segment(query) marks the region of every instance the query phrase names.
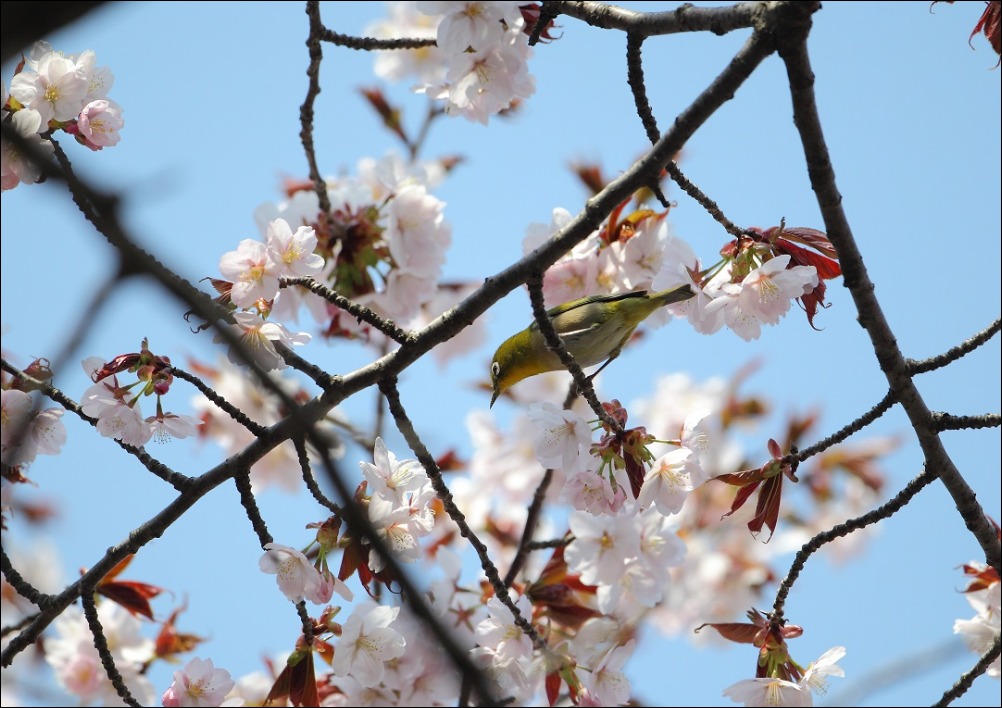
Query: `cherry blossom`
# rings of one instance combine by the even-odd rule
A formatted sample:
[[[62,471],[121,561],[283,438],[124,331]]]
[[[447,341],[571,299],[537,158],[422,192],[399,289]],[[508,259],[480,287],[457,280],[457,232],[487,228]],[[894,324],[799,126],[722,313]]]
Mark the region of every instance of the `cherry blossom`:
[[[88,103],[80,112],[77,124],[77,131],[85,140],[85,144],[93,150],[99,150],[103,148],[116,145],[120,140],[119,132],[124,126],[124,120],[122,116],[122,108],[112,101],[101,99]]]
[[[429,92],[433,98],[448,98],[447,112],[462,115],[468,119],[487,125],[491,116],[510,106],[514,100],[527,98],[535,93],[534,78],[528,73],[527,59],[531,52],[524,41],[516,37],[516,41],[476,52],[460,54],[453,56],[447,76],[447,84],[438,91]]]
[[[640,546],[640,534],[634,520],[627,515],[612,517],[606,516],[596,517],[576,510],[569,515],[569,526],[576,539],[564,550],[569,569],[580,574],[583,582],[593,585],[616,582],[621,578],[625,563],[639,554]]]
[[[13,143],[4,137],[0,146],[0,158],[2,162],[0,169],[0,185],[3,191],[12,189],[21,183],[30,184],[38,181],[42,174],[42,169],[37,163],[24,157]],[[42,116],[35,110],[21,109],[9,117],[11,128],[37,150],[48,156],[54,154],[54,147],[50,141],[41,138],[38,133],[42,129]],[[7,122],[9,113],[3,111],[2,119]]]
[[[420,557],[419,538],[428,534],[434,526],[434,516],[428,504],[434,497],[434,492],[430,485],[421,494],[412,496],[404,506],[379,496],[370,497],[368,509],[369,518],[379,535],[393,553],[396,559],[405,562],[411,562]],[[380,572],[385,566],[385,559],[375,552],[369,555],[369,567],[374,572]]]
[[[275,543],[269,543],[264,546],[265,554],[259,559],[259,566],[262,571],[269,574],[276,574],[279,587],[283,594],[293,602],[302,602],[306,596],[317,596],[321,591],[321,587],[325,580],[303,553],[293,548]]]
[[[29,419],[36,407],[31,395],[23,391],[12,389],[5,389],[0,394],[0,457],[5,465],[11,466],[31,463],[38,454],[57,455],[66,441],[66,430],[61,418],[64,412],[63,408],[48,408],[37,412]]]
[[[778,678],[754,678],[739,681],[723,691],[723,695],[745,706],[787,706],[796,708],[814,705],[811,693],[807,688],[797,683]]]
[[[484,671],[489,679],[498,686],[501,692],[506,696],[512,696],[514,704],[519,705],[527,704],[528,700],[535,692],[537,688],[533,681],[531,673],[532,667],[530,663],[523,661],[502,661],[493,649],[478,646],[469,652],[473,663]]]
[[[203,421],[188,415],[180,415],[158,411],[157,415],[146,418],[146,422],[150,427],[153,439],[160,443],[164,443],[171,438],[183,439],[195,435],[198,431],[198,426],[203,424]]]
[[[510,28],[520,28],[523,21],[516,2],[487,2],[476,0],[468,0],[463,2],[418,2],[418,9],[429,14],[445,14],[437,28],[437,45],[446,52],[453,55],[490,48],[502,42],[505,31],[505,24]]]
[[[659,512],[665,515],[675,514],[679,512],[689,492],[694,488],[692,478],[694,471],[699,468],[690,449],[680,448],[671,451],[656,460],[646,476],[638,498],[639,505],[644,509],[653,503]]]
[[[250,355],[264,370],[284,369],[287,365],[275,346],[277,342],[289,348],[295,345],[302,345],[311,341],[311,335],[303,332],[292,334],[280,323],[264,320],[258,315],[252,312],[235,312],[231,314],[236,324],[231,328],[238,338],[243,351]],[[241,353],[231,346],[227,355],[232,363],[244,363]]]
[[[228,252],[221,257],[219,264],[220,273],[233,283],[230,293],[233,303],[240,307],[253,307],[258,300],[270,301],[278,294],[279,287],[276,263],[269,256],[268,250],[265,244],[251,239],[243,239],[236,250]]]
[[[315,586],[311,584],[306,588],[305,598],[314,604],[320,605],[324,605],[330,602],[335,592],[348,602],[352,601],[354,597],[353,593],[344,582],[332,573],[329,569],[320,570],[320,584]]]
[[[516,623],[511,609],[504,604],[495,596],[487,600],[487,610],[490,615],[476,626],[476,634],[478,643],[494,652],[494,660],[504,664],[514,661],[531,657],[533,649],[531,640]],[[532,618],[532,609],[529,599],[523,595],[515,599],[515,604],[522,618],[528,620]]]
[[[616,514],[621,511],[626,500],[626,490],[618,483],[614,488],[606,476],[600,474],[590,466],[576,471],[569,475],[563,487],[562,494],[562,499],[572,505],[575,509],[588,512],[592,514]]]
[[[205,708],[222,705],[228,693],[234,688],[235,684],[227,670],[215,668],[211,659],[192,658],[183,669],[175,672],[173,682],[163,695],[162,702],[163,706]]]
[[[844,677],[845,671],[836,664],[846,653],[846,648],[838,646],[828,650],[817,660],[810,663],[804,672],[800,684],[809,688],[814,692],[824,695],[827,691],[826,676]]]
[[[143,418],[137,398],[130,398],[127,389],[119,387],[115,376],[111,376],[93,385],[84,392],[81,401],[81,410],[87,415],[97,419],[96,428],[101,435],[119,440],[124,443],[139,447],[145,444],[152,437],[153,431]]]
[[[273,272],[277,277],[318,276],[325,265],[323,257],[315,253],[317,246],[317,237],[313,227],[301,226],[293,233],[289,224],[283,219],[275,219],[268,224],[266,238],[266,247],[267,257],[274,266]]]
[[[71,120],[77,116],[82,108],[90,83],[78,69],[75,61],[55,52],[49,52],[38,61],[37,71],[22,71],[11,79],[10,94],[27,108],[37,111],[41,119],[40,130],[45,130],[52,119],[62,122]]]
[[[696,295],[686,300],[669,305],[665,308],[675,316],[687,318],[695,330],[703,334],[713,334],[724,325],[724,317],[721,311],[708,311],[707,307],[721,284],[712,280],[708,283],[701,283],[694,276],[700,272],[701,266],[700,262],[691,246],[684,240],[676,236],[668,240],[666,244],[660,269],[653,279],[651,286],[653,290],[664,290],[688,284]]]
[[[791,300],[811,292],[818,284],[817,270],[812,266],[797,266],[786,268],[791,256],[781,254],[748,273],[741,283],[724,283],[720,288],[719,295],[705,307],[707,315],[722,311],[725,324],[746,341],[757,339],[761,333],[761,324],[776,324],[789,310]]]
[[[107,99],[114,82],[114,76],[109,67],[96,67],[97,56],[93,50],[87,49],[75,57],[76,70],[87,80],[87,90],[83,100],[85,104],[102,99]]]
[[[390,501],[402,502],[406,493],[416,491],[428,483],[427,473],[417,460],[411,459],[399,461],[394,453],[388,450],[381,437],[376,437],[373,453],[373,464],[361,460],[358,465],[369,484],[368,491],[373,494],[377,494]]]
[[[628,677],[621,669],[632,654],[636,644],[635,640],[630,640],[625,645],[612,648],[591,671],[582,672],[581,681],[587,689],[591,697],[595,701],[592,705],[608,706],[619,705],[626,705],[630,699],[630,683]]]
[[[672,239],[666,219],[667,212],[643,220],[633,235],[627,241],[616,241],[610,244],[609,250],[619,272],[618,279],[624,290],[651,289],[653,280],[661,271],[671,253],[665,248]]]
[[[572,410],[564,410],[547,401],[531,404],[528,413],[529,418],[537,427],[537,433],[534,440],[534,451],[537,459],[544,467],[561,469],[568,471],[575,469],[582,454],[586,454],[591,442],[591,430],[587,422]]]
[[[386,668],[386,662],[404,655],[405,638],[391,626],[400,612],[400,607],[362,605],[356,608],[344,624],[331,667],[335,676],[341,677],[350,675],[364,687],[374,687],[382,681]]]

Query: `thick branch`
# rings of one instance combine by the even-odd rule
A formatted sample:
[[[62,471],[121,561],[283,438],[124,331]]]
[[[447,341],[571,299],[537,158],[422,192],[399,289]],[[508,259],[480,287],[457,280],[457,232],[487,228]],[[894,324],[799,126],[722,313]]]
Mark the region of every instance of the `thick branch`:
[[[967,527],[976,538],[984,551],[987,562],[997,570],[1002,570],[1002,550],[997,536],[972,490],[947,453],[939,437],[935,419],[911,378],[911,366],[901,352],[876,296],[841,202],[814,95],[814,79],[806,45],[807,25],[799,32],[778,37],[780,54],[786,64],[793,100],[794,120],[802,140],[810,178],[826,227],[827,235],[838,252],[846,286],[849,290],[858,310],[860,323],[868,333],[881,368],[887,378],[894,397],[906,411],[924,455],[926,469],[934,470],[952,497]]]

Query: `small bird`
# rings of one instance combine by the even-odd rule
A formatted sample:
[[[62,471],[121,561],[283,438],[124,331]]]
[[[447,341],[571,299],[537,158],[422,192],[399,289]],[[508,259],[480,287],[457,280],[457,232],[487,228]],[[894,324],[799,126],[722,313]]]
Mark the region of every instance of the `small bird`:
[[[617,357],[637,326],[660,307],[689,299],[696,295],[689,284],[657,292],[639,291],[609,295],[596,295],[565,303],[549,310],[547,314],[568,351],[582,368],[605,362],[590,378],[596,375]],[[535,320],[530,326],[510,337],[497,348],[491,366],[491,378],[493,389],[491,407],[503,391],[527,377],[564,368],[557,355],[550,351]]]

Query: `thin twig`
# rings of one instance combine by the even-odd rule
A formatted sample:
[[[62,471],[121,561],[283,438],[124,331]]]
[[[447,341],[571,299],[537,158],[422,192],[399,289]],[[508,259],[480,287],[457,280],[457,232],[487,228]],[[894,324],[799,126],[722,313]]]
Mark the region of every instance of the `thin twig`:
[[[814,536],[811,540],[804,544],[796,556],[786,576],[778,589],[772,612],[772,622],[780,625],[783,620],[783,609],[789,593],[805,566],[808,559],[823,546],[839,538],[889,517],[901,509],[920,491],[936,479],[936,474],[926,469],[913,479],[894,497],[879,507],[858,517],[848,520]]]
[[[120,698],[127,704],[139,708],[143,706],[132,695],[116,665],[97,613],[97,609],[92,587],[85,587],[80,599],[86,621],[93,635],[93,644],[98,653],[103,667],[110,681]]]
[[[314,108],[316,99],[321,91],[319,80],[320,65],[323,57],[321,42],[324,29],[320,16],[319,0],[307,0],[306,10],[309,20],[309,31],[306,43],[308,49],[309,63],[307,70],[308,83],[307,94],[300,108],[300,139],[307,159],[309,174],[319,201],[322,231],[329,234],[333,232],[333,220],[326,182],[321,176],[316,156],[313,132],[315,113]]]
[[[575,540],[575,538],[572,534],[565,537],[557,539],[552,539],[545,541],[536,541],[526,544],[527,551],[551,549],[561,547],[565,547]]]
[[[275,348],[288,366],[307,375],[324,391],[335,390],[340,384],[340,378],[330,374],[321,367],[306,360],[292,349],[279,342],[275,342]]]
[[[171,373],[177,377],[191,384],[204,396],[239,424],[256,436],[265,434],[266,428],[252,420],[242,411],[227,401],[198,377],[191,373],[172,365]]]
[[[384,39],[369,37],[362,37],[342,34],[324,27],[319,34],[320,40],[351,49],[367,51],[378,50],[405,50],[420,49],[426,47],[437,46],[436,40],[428,38],[394,38]]]
[[[998,427],[1002,424],[1002,415],[995,413],[991,413],[979,415],[957,415],[946,413],[934,413],[934,419],[937,429],[941,431],[948,430],[973,429],[980,429]]]
[[[250,469],[233,475],[233,479],[239,494],[241,504],[244,508],[246,516],[250,520],[261,547],[263,548],[274,541],[262,516],[254,496],[249,478]]]
[[[960,697],[969,689],[975,679],[984,674],[987,670],[1002,654],[1002,635],[997,635],[992,645],[973,667],[967,672],[942,696],[940,700],[933,704],[934,707],[947,706]]]
[[[634,97],[635,106],[651,145],[656,143],[661,136],[647,96],[642,63],[642,46],[646,36],[630,32],[627,36],[627,54],[628,84]]]
[[[50,601],[51,597],[37,589],[20,574],[14,567],[11,560],[7,554],[6,549],[3,545],[0,545],[0,570],[9,583],[19,595],[38,607],[43,607]]]
[[[318,503],[326,508],[334,514],[340,514],[340,507],[326,496],[320,489],[312,472],[305,442],[299,436],[293,440],[297,453],[298,460],[302,473],[303,480],[311,494]]]
[[[411,340],[412,336],[388,319],[384,319],[368,308],[352,301],[308,276],[292,278],[282,278],[279,287],[301,286],[354,316],[359,323],[365,322],[395,341],[402,344]]]
[[[661,136],[648,99],[644,77],[642,61],[642,47],[645,37],[635,33],[627,33],[627,70],[628,84],[634,97],[635,106],[651,144],[655,144]],[[660,185],[660,174],[647,186],[666,210],[671,206]]]
[[[940,355],[923,360],[907,359],[909,369],[912,374],[926,373],[945,366],[973,351],[988,341],[1002,329],[1002,320],[996,319],[992,324],[969,339]]]
[[[437,495],[448,515],[459,528],[461,535],[469,541],[477,553],[483,570],[494,590],[496,596],[513,613],[515,622],[532,641],[534,646],[541,651],[547,651],[547,644],[540,636],[528,619],[524,618],[515,604],[510,598],[508,589],[502,580],[496,567],[491,560],[486,546],[477,536],[467,523],[465,517],[456,505],[452,496],[434,459],[417,434],[401,403],[395,380],[388,380],[380,383],[380,388],[387,400],[391,414],[399,430],[428,474]]]
[[[566,1],[552,3],[554,12],[579,19],[592,26],[604,29],[615,29],[647,36],[662,35],[685,32],[707,31],[720,35],[735,30],[766,24],[762,19],[764,3],[746,2],[727,7],[713,8],[703,8],[687,3],[672,11],[662,12],[637,12],[606,3],[594,2]]]
[[[882,399],[868,411],[836,432],[811,446],[800,451],[794,455],[788,456],[791,462],[802,462],[843,441],[866,427],[876,420],[891,408],[896,403],[892,392],[888,391]]]
[[[712,218],[720,224],[728,233],[736,238],[740,238],[749,231],[739,227],[730,220],[726,216],[715,201],[711,199],[685,176],[674,160],[669,160],[665,166],[666,171],[675,183],[688,195],[703,207]]]

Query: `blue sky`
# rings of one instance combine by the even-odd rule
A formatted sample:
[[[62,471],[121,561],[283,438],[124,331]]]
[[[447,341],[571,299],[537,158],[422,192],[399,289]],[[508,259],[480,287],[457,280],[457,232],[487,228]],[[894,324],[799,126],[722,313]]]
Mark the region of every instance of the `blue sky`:
[[[996,56],[982,36],[966,42],[983,4],[871,3],[826,3],[816,16],[809,43],[822,119],[846,211],[888,320],[905,354],[917,359],[939,354],[986,327],[999,316],[1000,92]],[[90,48],[117,76],[111,96],[125,108],[126,127],[119,146],[96,153],[66,145],[78,172],[123,196],[125,222],[148,249],[191,281],[217,273],[219,256],[258,234],[251,214],[260,203],[278,200],[281,177],[306,174],[297,114],[306,90],[306,17],[302,3],[256,3],[234,13],[232,3],[112,4],[48,40],[68,54]],[[599,161],[609,176],[627,168],[648,145],[625,82],[624,37],[563,18],[561,40],[538,49],[530,65],[538,90],[516,117],[482,126],[456,119],[436,124],[424,156],[460,153],[468,158],[438,191],[454,233],[445,276],[477,281],[520,258],[523,233],[530,222],[548,222],[554,206],[580,211],[587,196],[566,167],[574,159]],[[816,558],[799,581],[786,614],[807,630],[792,648],[805,663],[835,644],[847,645],[846,680],[832,685],[832,700],[865,674],[951,640],[953,620],[973,615],[962,595],[959,565],[980,556],[945,490],[935,484],[880,530],[864,556],[840,567]],[[648,394],[658,374],[683,371],[697,380],[729,375],[750,361],[762,363],[745,388],[773,401],[775,426],[757,431],[759,441],[777,433],[785,414],[820,409],[822,430],[829,433],[880,400],[887,386],[847,294],[837,280],[813,333],[796,312],[749,344],[726,332],[706,338],[680,323],[654,332],[603,373],[603,389],[625,402]],[[257,569],[259,550],[230,485],[223,485],[138,556],[129,576],[170,587],[190,601],[186,627],[211,638],[199,651],[237,676],[260,668],[260,657],[289,648],[298,631],[296,617]],[[55,186],[20,187],[2,196],[2,349],[20,365],[37,355],[52,357],[83,312],[89,291],[112,271],[111,251]],[[823,229],[793,122],[782,62],[772,56],[686,146],[681,168],[740,225],[768,227],[780,222]],[[55,499],[63,515],[51,530],[68,579],[167,503],[160,481],[146,479],[133,461],[80,425],[68,423],[70,441],[63,456],[34,463],[37,498]],[[430,448],[471,450],[464,422],[468,410],[487,408],[487,399],[473,386],[484,379],[493,347],[529,319],[528,298],[517,290],[488,312],[488,344],[440,370],[431,360],[418,363],[400,378],[405,404]],[[367,54],[325,45],[315,134],[322,173],[352,172],[358,160],[397,148],[354,89],[376,84]],[[629,665],[637,699],[685,705],[722,705],[720,690],[752,672],[755,656],[748,647],[714,651],[650,636]],[[190,335],[177,306],[144,281],[121,287],[90,328],[75,359],[134,351],[145,335],[156,352],[213,360],[211,337]],[[729,61],[748,34],[656,37],[643,46],[652,109],[664,129]],[[930,408],[964,414],[1000,411],[999,337],[956,365],[921,377],[919,387]],[[945,434],[946,446],[990,515],[1000,518],[1000,432],[992,430]],[[912,705],[933,703],[975,659],[965,651],[865,699],[861,705]],[[676,190],[671,225],[709,261],[725,236],[701,209]],[[300,538],[304,521],[319,516],[310,499],[271,490],[259,502],[276,538]],[[322,7],[327,26],[354,35],[383,11],[375,3],[335,3]],[[218,447],[176,443],[155,450],[175,469],[194,475],[219,460]],[[329,347],[316,340],[304,353],[332,371],[348,371],[371,358],[360,346]],[[885,462],[891,491],[920,472],[920,451],[911,439]],[[983,676],[957,705],[998,705],[999,683]],[[896,409],[871,428],[874,435],[907,434],[907,419]],[[411,109],[404,119],[415,125],[424,99],[392,85],[388,94]],[[87,385],[81,370],[59,375],[55,384],[77,399]],[[372,418],[373,396],[367,391],[345,409],[363,423]],[[236,639],[227,628],[235,613],[255,617]],[[169,670],[151,674],[159,693],[170,683]],[[364,453],[352,447],[343,466],[351,472]],[[493,409],[503,425],[515,412],[504,404]],[[404,442],[390,434],[389,447],[407,457]],[[204,577],[220,578],[212,591],[204,592]],[[15,521],[10,538],[25,534]]]

